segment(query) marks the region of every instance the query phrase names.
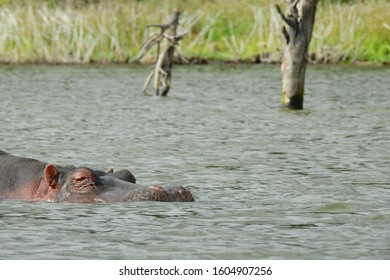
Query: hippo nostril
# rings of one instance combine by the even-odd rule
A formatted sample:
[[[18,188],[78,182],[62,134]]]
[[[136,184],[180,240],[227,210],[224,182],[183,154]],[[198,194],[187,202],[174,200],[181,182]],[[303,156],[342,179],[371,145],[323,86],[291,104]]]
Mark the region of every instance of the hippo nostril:
[[[177,188],[177,192],[181,195],[187,194],[185,193],[187,192],[186,189],[184,187],[181,186]]]
[[[194,201],[194,199],[192,195],[187,189],[182,186],[180,186],[176,188],[176,193],[178,197],[179,195],[179,200],[181,201],[185,201],[190,202]]]

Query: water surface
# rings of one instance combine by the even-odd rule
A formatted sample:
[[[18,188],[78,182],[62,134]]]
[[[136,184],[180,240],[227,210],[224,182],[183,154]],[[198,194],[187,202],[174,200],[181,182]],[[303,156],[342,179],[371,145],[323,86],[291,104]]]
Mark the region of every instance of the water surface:
[[[390,131],[389,68],[334,66],[309,66],[307,76],[304,112],[288,112],[280,109],[280,72],[277,66],[249,65],[179,66],[174,68],[173,86],[168,98],[141,95],[141,88],[149,70],[140,66],[42,66],[36,65],[4,66],[0,66],[0,148],[15,155],[32,157],[51,163],[82,165],[103,169],[113,165],[114,169],[130,168],[140,184],[182,184],[190,188],[197,201],[193,203],[169,203],[145,202],[96,205],[38,202],[0,201],[0,259],[388,259],[390,255],[390,171]]]

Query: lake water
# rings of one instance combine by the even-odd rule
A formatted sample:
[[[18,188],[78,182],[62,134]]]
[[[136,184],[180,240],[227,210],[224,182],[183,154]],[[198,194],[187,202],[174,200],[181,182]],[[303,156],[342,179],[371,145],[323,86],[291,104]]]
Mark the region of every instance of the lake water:
[[[193,192],[196,203],[173,203],[143,202],[94,205],[40,202],[0,201],[0,259],[390,259],[390,67],[308,66],[304,110],[298,113],[280,110],[281,91],[279,66],[246,65],[175,66],[172,89],[167,98],[141,95],[141,88],[150,68],[141,66],[112,65],[106,66],[86,66],[2,65],[0,69],[0,149],[16,155],[31,157],[58,164],[86,165],[95,168],[131,169],[140,184],[182,184]]]

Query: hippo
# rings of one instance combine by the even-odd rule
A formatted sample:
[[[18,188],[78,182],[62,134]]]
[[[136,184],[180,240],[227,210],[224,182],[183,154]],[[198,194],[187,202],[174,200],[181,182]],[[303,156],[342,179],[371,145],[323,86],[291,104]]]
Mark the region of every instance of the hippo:
[[[181,186],[163,187],[158,185],[144,186],[136,183],[136,179],[132,173],[127,169],[114,172],[112,168],[106,171],[98,170],[94,170],[88,167],[62,166],[42,162],[36,159],[14,156],[0,150],[0,199],[17,199],[27,201],[37,201],[41,200],[55,202],[96,203],[110,203],[119,202],[142,201],[191,202],[195,200],[192,195],[188,190]]]

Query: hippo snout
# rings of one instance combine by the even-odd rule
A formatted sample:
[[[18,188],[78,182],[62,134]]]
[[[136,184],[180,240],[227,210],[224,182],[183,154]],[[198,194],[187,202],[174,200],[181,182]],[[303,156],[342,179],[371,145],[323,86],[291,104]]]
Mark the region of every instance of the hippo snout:
[[[168,201],[190,202],[193,202],[194,200],[194,199],[190,191],[185,188],[181,186],[177,186],[179,187],[169,187],[167,188],[168,196],[171,199]]]
[[[158,185],[145,186],[125,181],[108,175],[106,176],[101,176],[99,180],[101,192],[99,193],[98,191],[94,193],[95,202],[105,203],[118,202],[145,201],[176,202],[188,202],[195,201],[190,191],[182,187],[165,187]]]
[[[157,185],[152,185],[152,186],[140,188],[136,190],[129,192],[123,199],[123,201],[150,201],[171,202],[193,202],[194,200],[193,196],[188,190],[183,187],[164,187]]]

